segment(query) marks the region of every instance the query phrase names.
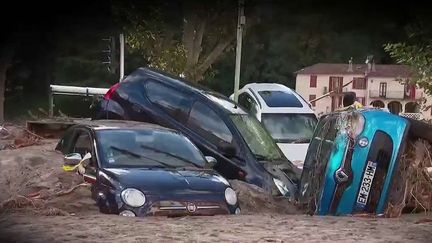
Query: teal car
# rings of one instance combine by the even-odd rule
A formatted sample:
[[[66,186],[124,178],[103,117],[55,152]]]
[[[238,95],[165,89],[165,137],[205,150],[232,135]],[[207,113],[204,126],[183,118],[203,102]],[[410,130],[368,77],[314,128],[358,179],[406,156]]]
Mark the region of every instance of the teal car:
[[[312,214],[325,215],[342,215],[364,213],[383,214],[390,200],[389,193],[392,189],[393,181],[398,179],[396,174],[398,167],[398,161],[404,150],[406,138],[408,134],[410,123],[407,119],[390,113],[375,109],[364,109],[332,113],[321,118],[315,130],[305,161],[298,193],[299,202]]]

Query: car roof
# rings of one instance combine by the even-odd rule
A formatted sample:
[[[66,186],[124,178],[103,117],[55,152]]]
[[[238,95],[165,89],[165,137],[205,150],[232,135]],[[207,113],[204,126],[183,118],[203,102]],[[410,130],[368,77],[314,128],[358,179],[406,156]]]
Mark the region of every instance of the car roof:
[[[174,132],[176,132],[176,130],[160,126],[160,125],[150,123],[134,121],[126,120],[84,120],[76,122],[76,125],[79,125],[88,127],[94,130],[118,129],[147,129],[164,130]]]
[[[235,114],[247,114],[247,112],[240,107],[233,101],[227,97],[221,94],[201,85],[191,82],[180,77],[177,77],[171,74],[161,71],[146,67],[141,67],[127,77],[132,81],[135,79],[143,80],[141,78],[145,76],[155,77],[157,81],[158,80],[179,86],[206,99],[214,104],[225,112]]]
[[[285,91],[291,93],[293,92],[293,90],[284,85],[276,83],[248,83],[242,88],[245,89],[249,89],[249,88],[255,91],[265,91],[278,90]]]
[[[293,90],[286,86],[282,84],[274,83],[248,83],[240,90],[244,91],[248,90],[254,94],[253,96],[259,101],[262,113],[308,113],[312,114],[314,112],[310,107],[306,100]],[[270,91],[284,93],[273,99],[265,99],[260,93],[260,92]],[[287,104],[289,103],[294,105],[288,105],[284,106],[283,103]],[[297,103],[297,106],[292,103]]]

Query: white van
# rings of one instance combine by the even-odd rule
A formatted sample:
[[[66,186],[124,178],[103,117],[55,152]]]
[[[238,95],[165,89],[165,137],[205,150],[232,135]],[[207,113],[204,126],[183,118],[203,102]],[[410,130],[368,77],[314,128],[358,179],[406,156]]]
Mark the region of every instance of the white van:
[[[249,83],[239,90],[238,103],[256,117],[260,121],[273,137],[286,157],[298,167],[302,169],[310,140],[312,137],[318,119],[311,107],[310,103],[305,100],[293,90],[283,85],[274,83]],[[233,100],[233,94],[229,97]]]

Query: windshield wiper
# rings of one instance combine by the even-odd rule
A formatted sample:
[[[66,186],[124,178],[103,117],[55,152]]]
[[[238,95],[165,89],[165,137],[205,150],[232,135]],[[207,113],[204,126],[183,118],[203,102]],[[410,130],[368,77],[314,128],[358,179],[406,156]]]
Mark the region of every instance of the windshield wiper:
[[[128,154],[132,156],[137,158],[141,158],[142,157],[141,155],[126,149],[120,148],[115,146],[111,146],[109,147],[115,150],[119,151],[123,153]]]
[[[115,150],[119,151],[123,153],[125,153],[137,158],[144,158],[158,163],[166,167],[175,168],[175,166],[171,165],[155,159],[145,156],[141,154],[136,153],[132,151],[125,149],[114,146],[111,146],[109,147]]]
[[[260,154],[254,154],[254,155],[257,160],[262,162],[263,161],[267,161],[272,162],[275,160],[272,158],[270,158]]]
[[[310,139],[306,138],[300,138],[302,139],[298,139],[291,142],[292,144],[303,143],[309,143],[310,141]]]
[[[195,167],[199,167],[195,163],[191,161],[177,155],[164,151],[148,146],[141,144],[140,146],[143,148],[148,149],[154,151],[158,153],[161,153],[180,160],[189,164],[193,164]]]

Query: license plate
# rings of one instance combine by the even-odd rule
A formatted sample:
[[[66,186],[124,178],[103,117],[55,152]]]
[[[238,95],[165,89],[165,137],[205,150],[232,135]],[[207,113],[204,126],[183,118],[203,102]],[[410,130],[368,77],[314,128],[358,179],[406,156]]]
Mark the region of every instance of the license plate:
[[[369,160],[364,173],[357,199],[357,205],[361,207],[365,207],[367,203],[374,176],[376,171],[377,163],[370,161]]]

